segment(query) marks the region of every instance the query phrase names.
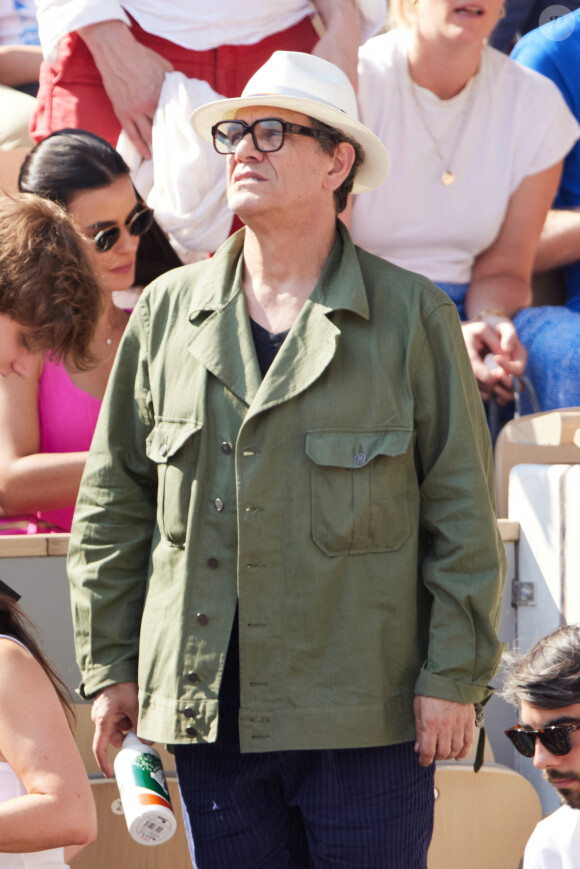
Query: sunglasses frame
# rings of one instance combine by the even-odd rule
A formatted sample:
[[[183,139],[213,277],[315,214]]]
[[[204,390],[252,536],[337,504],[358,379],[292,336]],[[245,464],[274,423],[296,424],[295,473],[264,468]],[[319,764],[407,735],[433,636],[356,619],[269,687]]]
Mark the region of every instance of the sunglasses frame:
[[[291,123],[277,117],[268,117],[266,118],[260,118],[251,124],[248,124],[241,120],[237,119],[225,119],[218,122],[211,129],[214,148],[218,154],[227,156],[235,153],[237,146],[248,133],[250,134],[255,148],[261,153],[274,153],[282,149],[285,141],[285,137],[287,133],[306,136],[313,138],[328,138],[327,133],[322,130],[318,130],[312,127],[304,126]],[[279,146],[275,148],[265,150],[259,146],[255,132],[255,126],[269,121],[277,121],[281,126],[281,142]],[[228,151],[220,150],[217,146],[217,138],[218,128],[223,124],[236,124],[240,125],[243,131],[237,143]]]
[[[570,737],[571,733],[580,730],[580,725],[575,724],[567,725],[550,725],[538,730],[531,730],[518,725],[506,730],[505,734],[519,753],[526,757],[532,758],[535,753],[537,737],[545,749],[550,753],[556,756],[563,756],[569,753],[573,748]],[[550,733],[555,738],[563,735],[567,747],[563,751],[551,744]],[[525,738],[531,739],[531,746],[525,746]]]
[[[154,210],[145,205],[124,223],[131,235],[138,237],[142,236],[151,228],[154,218]],[[93,241],[98,252],[103,253],[107,252],[113,248],[120,238],[121,228],[118,226],[112,226],[98,232],[94,237]],[[142,228],[136,222],[145,217],[146,225]],[[149,219],[146,220],[147,215]]]

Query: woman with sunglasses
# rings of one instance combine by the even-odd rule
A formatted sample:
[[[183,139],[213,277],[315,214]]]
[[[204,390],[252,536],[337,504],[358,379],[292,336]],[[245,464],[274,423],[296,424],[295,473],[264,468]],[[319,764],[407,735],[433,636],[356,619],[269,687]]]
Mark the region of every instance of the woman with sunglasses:
[[[80,480],[98,416],[101,400],[118,346],[131,311],[116,306],[113,294],[130,288],[137,282],[144,283],[180,263],[160,228],[154,224],[152,212],[142,203],[132,184],[127,165],[111,145],[93,133],[64,129],[42,141],[28,155],[19,174],[20,191],[34,194],[61,204],[75,218],[87,239],[88,258],[106,291],[105,303],[95,328],[92,351],[97,363],[92,369],[70,373],[65,366],[46,356],[38,356],[33,374],[27,378],[9,377],[0,381],[0,477],[2,481],[1,515],[12,520],[3,522],[3,530],[25,531],[36,530],[69,531]]]

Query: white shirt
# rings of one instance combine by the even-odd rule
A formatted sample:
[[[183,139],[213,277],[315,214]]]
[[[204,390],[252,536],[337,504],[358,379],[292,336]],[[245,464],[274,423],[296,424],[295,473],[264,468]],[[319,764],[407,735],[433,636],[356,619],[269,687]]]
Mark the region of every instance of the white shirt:
[[[409,76],[407,58],[408,31],[392,31],[369,40],[359,51],[359,105],[361,120],[385,143],[391,158],[390,176],[378,189],[355,197],[352,232],[356,244],[398,265],[438,281],[467,283],[470,279],[474,259],[492,243],[501,228],[511,196],[525,177],[551,167],[565,156],[580,135],[580,129],[553,81],[522,67],[489,46],[484,48],[479,72],[456,97],[443,101],[430,91],[413,84]],[[457,176],[454,185],[445,188],[440,176],[447,167]],[[438,142],[445,162],[440,160],[427,127]]]
[[[192,50],[203,51],[223,45],[248,45],[256,43],[273,34],[289,28],[314,12],[313,5],[307,0],[218,0],[214,3],[206,0],[142,0],[94,0],[38,0],[38,17],[40,37],[44,55],[51,63],[56,60],[59,42],[62,37],[86,25],[109,20],[119,20],[129,23],[128,12],[146,32],[162,37],[176,44]],[[356,0],[360,13],[363,39],[369,38],[383,26],[386,15],[386,0]]]
[[[523,869],[580,869],[580,810],[574,809],[567,806],[563,806],[537,825],[527,844],[524,857]]]

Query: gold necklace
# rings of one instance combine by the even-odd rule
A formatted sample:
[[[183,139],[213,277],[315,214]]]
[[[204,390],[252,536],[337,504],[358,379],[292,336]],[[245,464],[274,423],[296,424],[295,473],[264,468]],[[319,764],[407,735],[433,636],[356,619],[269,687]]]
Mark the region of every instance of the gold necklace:
[[[445,160],[439,142],[433,134],[430,129],[417,93],[415,83],[409,70],[409,78],[411,90],[419,118],[424,128],[432,142],[443,168],[441,176],[441,181],[444,186],[449,187],[455,183],[456,177],[451,168],[459,144],[469,115],[474,102],[475,90],[475,83],[476,75],[472,76],[469,82],[470,93],[466,99],[454,145],[448,160]]]

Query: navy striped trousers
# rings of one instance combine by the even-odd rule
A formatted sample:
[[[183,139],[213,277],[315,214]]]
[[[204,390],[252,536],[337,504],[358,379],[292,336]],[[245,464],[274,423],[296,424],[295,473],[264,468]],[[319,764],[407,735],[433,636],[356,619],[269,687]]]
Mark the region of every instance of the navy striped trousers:
[[[190,850],[195,869],[377,869],[427,869],[427,853],[433,828],[434,766],[420,767],[411,742],[393,746],[357,749],[287,751],[241,755],[237,742],[237,727],[232,717],[228,722],[221,718],[218,742],[209,745],[175,746],[175,757]]]

